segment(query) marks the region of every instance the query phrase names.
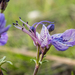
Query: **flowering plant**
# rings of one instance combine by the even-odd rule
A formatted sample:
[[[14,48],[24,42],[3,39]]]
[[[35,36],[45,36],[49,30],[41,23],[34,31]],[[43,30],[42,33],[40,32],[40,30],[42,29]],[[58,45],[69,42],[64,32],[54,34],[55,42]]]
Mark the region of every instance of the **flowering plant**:
[[[36,64],[35,67],[35,69],[33,75],[36,75],[39,67],[42,62],[42,60],[44,57],[44,56],[53,44],[55,48],[60,51],[64,51],[68,49],[70,47],[74,46],[75,44],[75,29],[71,29],[67,30],[63,33],[62,33],[51,35],[48,33],[54,30],[54,26],[53,22],[47,21],[43,21],[35,23],[31,26],[28,25],[28,21],[27,23],[21,20],[21,16],[20,19],[20,21],[24,24],[22,26],[18,24],[18,21],[15,22],[17,23],[13,23],[14,26],[19,29],[28,34],[32,39],[34,43],[34,44],[37,48],[37,53],[36,60],[34,60]],[[37,31],[36,33],[36,29],[41,23],[42,27],[40,35]],[[25,24],[29,29],[28,31],[25,27]],[[48,27],[46,24],[44,23],[48,23]]]

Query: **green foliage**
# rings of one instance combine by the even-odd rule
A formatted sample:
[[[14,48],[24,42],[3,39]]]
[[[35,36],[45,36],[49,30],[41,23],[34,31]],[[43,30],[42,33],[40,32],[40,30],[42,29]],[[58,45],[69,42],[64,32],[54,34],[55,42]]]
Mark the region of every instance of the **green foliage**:
[[[4,68],[2,69],[4,74],[4,75],[24,75],[25,74],[25,75],[32,75],[33,72],[34,71],[34,67],[35,65],[34,65],[34,62],[31,62],[30,59],[32,59],[32,57],[26,56],[20,54],[16,54],[8,51],[7,52],[4,52],[4,51],[0,51],[0,57],[3,57],[4,55],[6,55],[8,61],[9,60],[13,62],[13,65],[6,64],[2,65],[2,68]],[[45,74],[48,74],[49,75],[50,74],[50,68],[49,71],[47,71],[48,73],[45,73],[45,70],[47,69],[47,66],[49,66],[50,65],[50,62],[46,62],[47,64],[44,63],[41,65],[42,66],[41,69],[39,70],[39,73],[38,73],[39,75],[45,75]],[[42,73],[40,73],[41,71],[44,72],[45,74]],[[33,58],[34,59],[34,58]],[[3,69],[4,69],[4,70]]]
[[[30,60],[36,63],[36,60],[34,59],[32,59]]]
[[[6,60],[5,61],[6,57],[5,55],[1,60],[0,58],[0,68],[3,64],[8,63],[12,65],[12,62]]]

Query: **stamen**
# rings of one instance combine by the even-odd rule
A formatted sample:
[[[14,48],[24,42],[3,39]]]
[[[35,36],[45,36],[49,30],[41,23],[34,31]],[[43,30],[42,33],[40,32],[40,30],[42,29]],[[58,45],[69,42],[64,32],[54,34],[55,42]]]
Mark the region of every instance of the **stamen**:
[[[30,26],[26,23],[20,19],[20,21],[26,25],[27,25],[27,26],[30,30]]]
[[[24,22],[23,25],[24,26],[25,26]]]
[[[18,23],[18,21],[15,22]]]
[[[23,27],[22,30],[24,29]]]
[[[28,20],[27,23],[28,25]]]
[[[22,28],[22,26],[17,23],[16,22],[16,26],[18,26]]]
[[[15,25],[15,23],[11,23],[14,25]]]
[[[21,17],[18,18],[21,19]]]
[[[16,27],[18,24],[19,23],[16,23]]]

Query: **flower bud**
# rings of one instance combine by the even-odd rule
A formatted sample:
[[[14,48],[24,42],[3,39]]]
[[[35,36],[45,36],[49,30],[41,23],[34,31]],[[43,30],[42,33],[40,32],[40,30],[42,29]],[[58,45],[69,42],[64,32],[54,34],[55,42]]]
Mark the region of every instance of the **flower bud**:
[[[9,1],[11,0],[1,0],[0,3],[1,14],[2,13],[3,13],[7,6]]]
[[[50,32],[54,30],[54,24],[51,24],[47,26],[48,31]]]

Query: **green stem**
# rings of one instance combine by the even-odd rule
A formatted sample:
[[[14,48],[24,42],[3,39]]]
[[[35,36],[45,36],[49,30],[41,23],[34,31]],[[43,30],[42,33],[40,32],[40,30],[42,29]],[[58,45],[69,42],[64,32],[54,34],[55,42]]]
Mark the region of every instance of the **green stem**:
[[[37,53],[36,62],[36,66],[40,65],[39,64],[39,46],[37,46]]]
[[[38,64],[35,65],[35,66],[34,74],[32,75],[36,75],[38,71],[40,65],[38,60]],[[40,57],[40,60],[41,62],[44,56],[43,53]]]
[[[36,63],[33,75],[36,75],[38,71],[39,65],[39,51],[40,47],[38,45],[37,48],[37,54],[36,59]]]

